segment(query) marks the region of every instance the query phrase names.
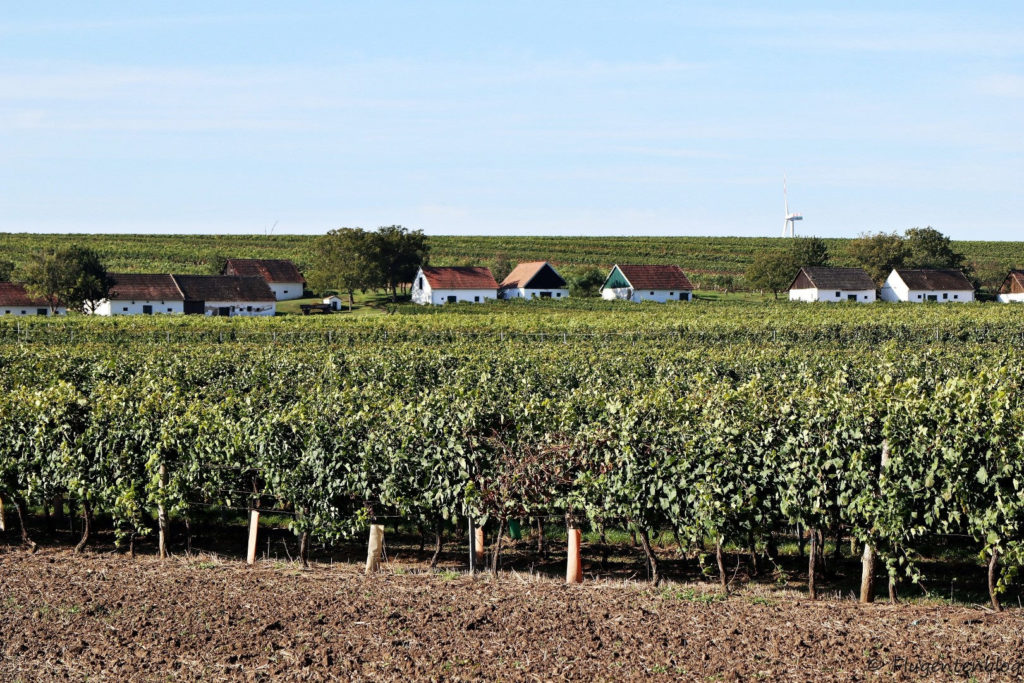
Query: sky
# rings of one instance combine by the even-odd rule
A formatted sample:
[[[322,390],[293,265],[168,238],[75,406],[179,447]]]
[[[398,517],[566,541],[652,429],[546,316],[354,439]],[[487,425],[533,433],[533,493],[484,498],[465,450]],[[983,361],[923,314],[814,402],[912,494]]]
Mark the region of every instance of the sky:
[[[783,176],[788,179],[790,209],[804,214],[797,234],[839,237],[929,225],[957,239],[1024,240],[1024,4],[1013,2],[760,2],[457,2],[446,0],[403,2],[7,2],[0,18],[0,232],[321,233],[332,228],[399,224],[431,234],[779,236],[783,225]]]

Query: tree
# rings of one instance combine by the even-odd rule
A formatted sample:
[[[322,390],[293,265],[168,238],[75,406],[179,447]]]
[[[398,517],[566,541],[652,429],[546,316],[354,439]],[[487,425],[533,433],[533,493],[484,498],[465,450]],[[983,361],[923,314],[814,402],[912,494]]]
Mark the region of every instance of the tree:
[[[606,273],[595,267],[592,267],[588,269],[569,277],[568,282],[571,297],[589,297],[598,295],[600,289],[606,278]]]
[[[350,309],[354,306],[354,290],[364,290],[380,284],[379,275],[375,272],[374,252],[369,233],[360,228],[340,228],[331,231],[315,240],[314,245],[313,264],[309,274],[309,284],[312,289],[322,294],[331,290],[348,293]]]
[[[219,275],[224,274],[227,264],[228,258],[222,254],[216,254],[210,258],[208,262],[209,273],[213,275]]]
[[[410,231],[402,226],[393,225],[381,227],[374,233],[370,233],[371,257],[377,278],[384,287],[391,292],[392,301],[397,301],[397,288],[399,284],[412,282],[420,266],[426,263],[429,250],[426,237],[421,230]]]
[[[848,246],[848,252],[851,257],[859,266],[865,270],[876,283],[881,284],[893,269],[903,266],[907,256],[907,246],[903,237],[895,233],[888,233],[880,232],[876,234],[865,233],[850,242]]]
[[[58,306],[63,305],[73,308],[84,308],[88,311],[93,310],[99,301],[106,297],[112,282],[98,254],[89,248],[71,246],[63,249],[39,251],[31,255],[21,271],[21,278],[30,294],[45,299],[51,311],[55,312]]]
[[[814,237],[793,238],[790,248],[790,253],[794,262],[798,267],[811,266],[823,266],[828,265],[830,258],[827,246],[822,238]]]
[[[500,283],[506,278],[513,269],[513,265],[511,260],[505,252],[497,252],[494,258],[494,264],[492,268],[492,273],[496,281]]]
[[[745,277],[752,288],[771,291],[777,300],[778,293],[788,288],[800,266],[794,259],[794,254],[789,251],[778,251],[776,252],[761,252],[755,258],[753,264],[746,270]]]
[[[909,228],[905,233],[906,256],[905,265],[911,268],[948,268],[961,269],[965,268],[965,257],[953,249],[951,239],[929,226],[924,228]]]
[[[15,263],[8,261],[0,261],[0,282],[6,282],[10,281],[15,268]]]

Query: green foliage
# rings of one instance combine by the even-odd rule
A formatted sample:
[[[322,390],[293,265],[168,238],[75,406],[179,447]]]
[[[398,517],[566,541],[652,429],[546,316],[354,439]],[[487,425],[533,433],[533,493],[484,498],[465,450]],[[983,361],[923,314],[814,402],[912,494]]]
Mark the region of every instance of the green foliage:
[[[358,290],[364,291],[380,284],[379,274],[375,274],[372,264],[373,253],[370,243],[370,234],[359,228],[338,228],[316,239],[311,260],[312,266],[306,275],[308,288],[325,295],[329,290],[348,294],[350,310],[354,302],[354,293]]]
[[[15,265],[12,261],[0,260],[0,282],[10,282],[15,269]]]
[[[383,287],[392,293],[393,300],[397,299],[397,287],[404,283],[411,283],[421,265],[426,264],[430,248],[426,237],[420,229],[411,231],[401,226],[394,225],[380,228],[369,236],[369,257],[375,277]]]
[[[950,268],[961,269],[965,267],[965,256],[954,250],[951,239],[932,227],[908,229],[905,233],[906,254],[904,264],[908,268]]]
[[[42,250],[31,255],[18,274],[30,294],[45,299],[52,311],[61,305],[74,309],[85,307],[91,309],[106,295],[111,283],[106,270],[98,254],[90,249],[78,245],[51,250]]]
[[[881,285],[893,269],[902,267],[906,259],[906,246],[903,238],[899,234],[880,232],[876,234],[863,234],[847,244],[847,251],[856,265],[864,269],[876,284]]]
[[[606,279],[607,273],[597,268],[588,268],[567,278],[571,297],[593,297],[599,295],[601,287]]]
[[[121,541],[151,532],[158,504],[173,517],[255,504],[291,518],[291,530],[330,543],[360,532],[370,520],[396,517],[425,524],[557,515],[593,528],[628,524],[645,531],[671,530],[695,545],[709,538],[736,545],[759,544],[793,524],[828,530],[842,527],[876,548],[892,578],[926,580],[920,551],[938,534],[970,534],[980,554],[999,553],[1001,586],[1011,581],[1024,560],[1024,361],[1019,342],[1024,310],[982,304],[942,311],[879,305],[876,311],[784,304],[628,307],[588,300],[424,315],[405,308],[375,321],[225,321],[197,319],[68,320],[0,322],[0,400],[0,496],[36,504],[58,493],[85,502],[113,520]]]
[[[746,281],[753,288],[772,292],[776,300],[779,293],[788,289],[799,269],[791,253],[787,252],[767,252],[758,255],[745,274]]]

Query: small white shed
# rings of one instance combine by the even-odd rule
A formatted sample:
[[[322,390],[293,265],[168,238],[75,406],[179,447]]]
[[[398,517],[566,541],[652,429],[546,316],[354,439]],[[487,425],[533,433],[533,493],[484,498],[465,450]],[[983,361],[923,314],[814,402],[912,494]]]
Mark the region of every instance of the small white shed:
[[[887,278],[881,290],[881,298],[885,301],[894,302],[898,301],[919,303],[930,302],[974,302],[974,286],[961,271],[954,269],[894,269]]]
[[[623,265],[615,264],[601,288],[602,298],[608,300],[627,300],[636,302],[651,301],[662,303],[669,301],[691,301],[693,287],[681,268],[675,265]]]
[[[821,266],[805,266],[800,269],[789,289],[789,297],[790,301],[815,302],[846,302],[869,303],[876,301],[876,291],[875,284],[864,270],[859,268],[837,268]]]
[[[522,299],[548,298],[559,299],[568,298],[569,292],[566,282],[548,261],[537,261],[535,262],[525,262],[518,264],[502,282],[499,290],[499,294],[502,299],[524,298]]]
[[[411,292],[411,300],[415,303],[426,305],[439,305],[464,302],[475,303],[482,303],[498,297],[498,285],[488,268],[471,266],[449,267],[438,267],[422,266],[413,281]]]

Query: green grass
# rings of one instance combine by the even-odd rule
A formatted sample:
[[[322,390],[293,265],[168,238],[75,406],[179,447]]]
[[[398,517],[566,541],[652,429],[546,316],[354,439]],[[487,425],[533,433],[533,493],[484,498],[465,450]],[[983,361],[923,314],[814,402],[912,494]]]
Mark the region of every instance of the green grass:
[[[382,315],[386,313],[386,305],[391,302],[388,297],[374,293],[364,294],[358,292],[354,298],[355,302],[351,312],[347,305],[347,297],[342,297],[346,303],[342,310],[326,314],[333,317],[346,318]],[[277,313],[281,315],[302,315],[301,306],[305,304],[322,304],[322,297],[310,297],[306,298],[277,302]],[[311,316],[319,317],[323,314],[311,314]]]

